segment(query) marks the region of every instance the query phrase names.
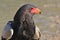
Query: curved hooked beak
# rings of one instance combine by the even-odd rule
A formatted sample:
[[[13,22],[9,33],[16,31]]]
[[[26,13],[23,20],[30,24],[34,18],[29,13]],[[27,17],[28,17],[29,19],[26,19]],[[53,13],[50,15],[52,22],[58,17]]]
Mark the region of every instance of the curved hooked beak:
[[[36,14],[41,14],[41,10],[37,8],[36,9]]]

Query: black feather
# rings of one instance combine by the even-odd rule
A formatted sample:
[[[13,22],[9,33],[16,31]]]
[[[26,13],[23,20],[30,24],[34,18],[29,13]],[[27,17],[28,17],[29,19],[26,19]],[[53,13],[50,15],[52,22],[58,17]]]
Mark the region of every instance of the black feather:
[[[30,4],[25,4],[27,5],[24,5],[20,8],[19,9],[16,13],[14,17],[14,21],[12,25],[13,30],[14,28],[14,33],[12,38],[9,40],[28,40],[34,36],[35,30],[35,25],[33,20],[33,16],[30,12],[30,10],[32,7],[36,7]],[[24,36],[23,33],[24,29],[26,32],[27,36]]]

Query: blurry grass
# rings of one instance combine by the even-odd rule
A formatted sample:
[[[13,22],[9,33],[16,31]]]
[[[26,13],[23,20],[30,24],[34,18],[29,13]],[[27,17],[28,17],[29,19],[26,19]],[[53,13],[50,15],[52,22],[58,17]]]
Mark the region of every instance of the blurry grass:
[[[34,17],[34,21],[36,25],[40,28],[42,35],[41,40],[60,40],[60,0],[0,0],[0,36],[1,38],[2,31],[4,27],[7,22],[7,21],[12,20],[13,20],[13,18],[15,14],[19,7],[23,5],[28,3],[36,5],[37,7],[41,9],[42,13],[41,15],[35,15]],[[53,36],[54,34],[54,38]],[[57,35],[59,36],[56,36]]]

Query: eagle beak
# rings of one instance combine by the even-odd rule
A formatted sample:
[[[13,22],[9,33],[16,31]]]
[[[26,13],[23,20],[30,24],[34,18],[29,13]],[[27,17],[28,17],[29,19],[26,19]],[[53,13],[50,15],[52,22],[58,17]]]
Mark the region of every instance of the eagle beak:
[[[37,8],[36,9],[36,14],[41,14],[41,10]]]

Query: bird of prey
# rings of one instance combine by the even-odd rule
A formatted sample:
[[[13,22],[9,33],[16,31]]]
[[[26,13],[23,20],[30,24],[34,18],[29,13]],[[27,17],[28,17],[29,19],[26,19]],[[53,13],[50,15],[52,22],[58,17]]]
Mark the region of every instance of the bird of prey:
[[[33,16],[33,15],[37,14],[41,14],[41,13],[40,9],[35,6],[31,4],[26,4],[22,6],[17,10],[17,11],[14,17],[13,22],[14,23],[11,23],[8,27],[8,25],[4,28],[7,29],[3,31],[2,40],[31,40],[29,39],[33,40],[32,39],[34,40],[34,33],[35,35],[37,31],[35,30],[37,29],[34,23]],[[25,31],[27,33],[24,33],[28,35],[24,35],[23,33]],[[11,26],[11,24],[12,24],[12,25]],[[9,28],[9,26],[10,26],[10,27]],[[6,35],[6,36],[5,37],[5,35]],[[8,36],[7,37],[7,35],[8,35]]]

